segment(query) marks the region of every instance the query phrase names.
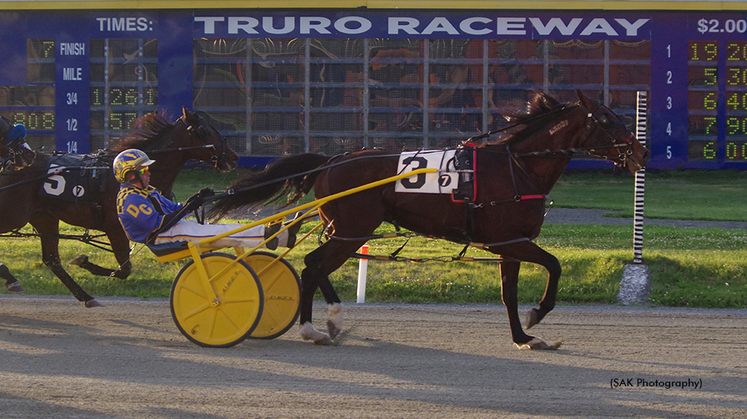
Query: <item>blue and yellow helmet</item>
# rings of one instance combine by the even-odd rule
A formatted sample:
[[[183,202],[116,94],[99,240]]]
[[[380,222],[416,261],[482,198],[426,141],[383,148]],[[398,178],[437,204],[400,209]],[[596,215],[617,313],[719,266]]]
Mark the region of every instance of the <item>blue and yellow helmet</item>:
[[[113,168],[115,179],[121,183],[126,183],[126,175],[131,171],[136,171],[143,167],[148,166],[155,162],[148,157],[146,153],[138,149],[129,149],[119,153],[114,160],[113,164]]]

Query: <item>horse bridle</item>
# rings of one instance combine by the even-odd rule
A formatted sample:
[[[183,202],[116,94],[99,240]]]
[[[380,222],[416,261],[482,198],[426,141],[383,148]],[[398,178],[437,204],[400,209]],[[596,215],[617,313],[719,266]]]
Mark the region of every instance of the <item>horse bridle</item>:
[[[182,122],[185,125],[188,135],[195,136],[198,140],[205,145],[191,148],[211,148],[217,151],[215,144],[208,143],[209,139],[209,135],[206,133],[206,129],[203,125],[203,117],[197,115],[199,122],[197,126],[191,125],[187,122],[184,116],[182,116],[177,120]],[[213,154],[210,160],[214,168],[219,168],[219,163],[225,160],[226,154],[227,144],[222,136],[218,135],[221,143],[221,149],[219,155]],[[181,151],[188,148],[180,148]]]
[[[615,112],[603,105],[599,104],[594,110],[590,111],[579,102],[577,106],[587,113],[586,137],[582,143],[586,141],[597,128],[601,130],[611,141],[611,146],[588,147],[585,151],[606,148],[612,148],[617,149],[618,153],[616,157],[603,156],[605,160],[611,161],[616,165],[625,167],[630,156],[633,156],[633,144],[634,134],[630,133],[629,137],[621,140],[625,143],[620,143],[606,130],[605,125],[611,124],[605,115],[602,121],[594,115],[600,108],[606,109],[610,113],[620,120],[619,116]],[[625,150],[620,149],[625,148]]]
[[[25,137],[20,138],[20,142],[15,140],[9,143],[7,137],[10,133],[11,129],[9,129],[15,125],[9,120],[0,114],[0,122],[2,122],[2,128],[6,128],[0,136],[0,147],[6,148],[8,152],[8,156],[0,159],[0,172],[6,167],[6,164],[15,165],[20,168],[23,168],[32,165],[37,154],[25,143]]]

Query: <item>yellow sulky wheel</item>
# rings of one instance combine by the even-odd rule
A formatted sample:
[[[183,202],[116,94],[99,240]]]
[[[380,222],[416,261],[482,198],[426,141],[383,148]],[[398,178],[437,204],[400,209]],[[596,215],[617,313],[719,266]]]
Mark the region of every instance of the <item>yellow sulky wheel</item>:
[[[172,286],[170,298],[172,316],[179,330],[187,339],[203,347],[228,347],[238,344],[251,334],[259,322],[262,314],[264,301],[262,286],[252,268],[242,261],[235,262],[236,257],[228,254],[218,253],[209,253],[200,256],[217,299],[216,302],[209,296],[193,259],[187,263],[177,275]]]
[[[300,278],[291,264],[282,258],[272,263],[278,257],[270,252],[258,251],[244,258],[247,263],[258,275],[263,288],[264,300],[263,314],[258,325],[248,337],[259,339],[271,339],[281,336],[291,328],[299,316],[300,290]]]

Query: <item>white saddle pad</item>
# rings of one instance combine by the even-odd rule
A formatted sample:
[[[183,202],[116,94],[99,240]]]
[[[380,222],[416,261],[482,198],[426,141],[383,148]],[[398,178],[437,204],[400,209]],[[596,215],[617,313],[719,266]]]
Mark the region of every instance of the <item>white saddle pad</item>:
[[[398,165],[398,174],[425,168],[435,168],[439,172],[433,173],[422,174],[406,178],[396,182],[395,188],[395,192],[414,193],[443,194],[451,194],[458,184],[458,174],[455,170],[454,159],[456,150],[422,150],[418,151],[401,153]]]

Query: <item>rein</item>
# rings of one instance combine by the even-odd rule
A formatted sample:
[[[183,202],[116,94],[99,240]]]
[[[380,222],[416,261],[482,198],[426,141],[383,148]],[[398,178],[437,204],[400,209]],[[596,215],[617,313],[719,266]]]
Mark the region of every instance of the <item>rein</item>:
[[[215,149],[215,146],[212,144],[204,144],[206,145],[198,146],[183,147],[173,148],[165,148],[161,149],[147,150],[147,153],[152,154],[164,153],[168,152],[183,151],[195,149],[201,149],[206,148]],[[98,158],[114,157],[119,153],[103,153],[101,154],[96,154],[97,159]],[[66,154],[65,152],[61,154]]]
[[[58,174],[63,171],[62,170],[56,171],[19,182],[0,188],[0,192],[5,192],[3,191],[9,190],[31,183],[37,182],[48,178],[54,175]],[[18,173],[14,175],[22,175],[22,173]]]
[[[631,140],[626,139],[624,144],[617,144],[615,139],[611,136],[594,115],[594,113],[601,105],[597,106],[593,111],[589,111],[580,102],[573,106],[578,107],[587,113],[586,135],[581,144],[587,140],[596,129],[602,129],[603,133],[610,139],[612,145],[580,148],[576,147],[554,150],[548,150],[520,153],[511,152],[508,145],[504,145],[506,151],[498,150],[482,150],[494,154],[504,154],[510,157],[509,168],[512,182],[514,186],[515,196],[511,199],[500,201],[492,201],[487,204],[483,203],[477,204],[469,203],[471,208],[482,208],[486,206],[494,206],[506,203],[518,202],[529,199],[543,199],[548,200],[550,196],[537,194],[531,195],[522,195],[518,193],[514,171],[514,165],[519,168],[531,182],[536,183],[519,159],[521,157],[571,158],[574,153],[582,152],[596,158],[607,160],[614,160],[615,164],[625,164],[628,157],[633,153]],[[538,118],[551,115],[571,108],[563,107],[556,110],[524,121],[520,123],[473,138],[484,138],[490,134],[497,133]],[[592,151],[603,149],[620,149],[626,148],[626,152],[618,152],[617,159],[612,159],[606,156],[601,157],[592,153]],[[615,113],[608,109],[613,114]]]
[[[9,185],[0,188],[0,192],[13,189],[27,184],[37,182],[59,174],[63,172],[77,170],[108,170],[111,168],[108,166],[91,166],[87,167],[60,167],[43,175],[38,176],[33,178],[22,181]],[[25,173],[15,173],[11,174],[0,174],[0,176],[18,175],[22,175]]]
[[[465,255],[469,247],[475,247],[479,249],[488,249],[492,247],[502,246],[531,240],[526,237],[494,243],[478,243],[453,238],[429,235],[429,236],[396,232],[357,238],[346,238],[335,236],[327,236],[329,240],[350,241],[354,241],[404,237],[408,239],[398,248],[389,255],[382,256],[357,253],[350,254],[350,257],[360,259],[381,261],[412,262],[418,263],[435,261],[442,262],[452,262],[456,261],[467,262],[502,262],[508,259],[500,257],[496,258],[490,257],[469,257]],[[439,256],[423,258],[413,258],[399,255],[412,237],[423,237],[429,239],[440,239],[464,245],[464,247],[457,256]]]
[[[115,253],[111,248],[110,243],[99,240],[99,238],[107,236],[104,234],[90,234],[86,228],[85,233],[79,235],[59,234],[53,236],[61,239],[72,240],[76,240],[86,244],[111,253]],[[4,234],[0,234],[0,237],[16,238],[43,237],[49,237],[53,235],[44,235],[37,233],[29,233],[21,232],[19,228],[10,232]]]
[[[12,155],[1,159],[0,160],[0,173],[4,169],[6,164],[9,161],[11,161],[15,158]]]
[[[602,128],[603,132],[610,138],[612,144],[608,146],[602,146],[578,148],[573,147],[564,149],[539,151],[522,153],[512,153],[508,151],[505,153],[517,157],[545,157],[566,158],[568,154],[572,155],[581,152],[597,159],[610,160],[610,158],[598,156],[591,153],[591,151],[602,149],[627,148],[626,156],[632,154],[631,143],[627,139],[625,144],[616,144],[615,139],[611,137],[607,131]],[[470,137],[466,142],[488,138],[493,135],[509,130],[518,126],[525,125],[529,122],[545,117],[550,116],[575,107],[579,107],[587,113],[587,119],[592,122],[587,124],[587,130],[601,128],[598,119],[593,116],[593,111],[589,111],[580,102],[571,106],[564,106],[547,113],[529,118],[505,127],[482,134],[474,137]],[[620,163],[624,163],[626,157],[620,152]],[[495,154],[502,154],[500,151],[482,150]],[[592,134],[589,131],[587,138]],[[611,113],[615,113],[610,110]]]

